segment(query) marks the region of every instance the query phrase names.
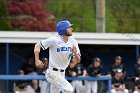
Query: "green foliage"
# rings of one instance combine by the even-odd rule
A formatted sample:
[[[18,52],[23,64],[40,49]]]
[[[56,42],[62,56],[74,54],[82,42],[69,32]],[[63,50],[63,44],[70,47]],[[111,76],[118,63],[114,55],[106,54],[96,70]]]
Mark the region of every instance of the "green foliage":
[[[118,31],[118,27],[117,22],[113,15],[112,16],[111,9],[107,7],[106,8],[106,25],[105,23],[106,27],[106,32],[117,32]]]
[[[50,12],[56,16],[57,21],[67,18],[65,19],[67,19],[73,22],[71,23],[77,24],[75,25],[75,29],[76,31],[87,32],[96,32],[96,0],[58,0],[49,0],[48,2],[44,7]],[[139,27],[140,21],[140,8],[139,10],[140,1],[138,0],[106,0],[106,32],[125,32],[138,33],[140,30],[140,25]]]
[[[132,33],[137,32],[135,33],[140,32],[140,27],[138,25],[140,22],[140,14],[139,9],[140,1],[138,0],[115,0],[111,1],[113,0],[107,0],[107,6],[110,8],[112,12],[111,12],[115,19],[116,19],[117,23],[117,28],[115,32],[125,32],[129,33],[128,32]]]
[[[92,2],[92,0],[85,0],[87,1],[83,0],[50,0],[45,6],[45,8],[49,10],[49,12],[50,12],[56,16],[57,21],[63,20],[65,19],[70,20],[73,24],[77,24],[74,26],[75,30],[75,31],[86,32],[84,31],[91,32],[95,32],[96,30],[96,26],[95,11],[95,2]]]
[[[0,0],[0,30],[11,30],[12,29],[10,24],[10,20],[8,18],[8,12],[6,2],[6,0]]]

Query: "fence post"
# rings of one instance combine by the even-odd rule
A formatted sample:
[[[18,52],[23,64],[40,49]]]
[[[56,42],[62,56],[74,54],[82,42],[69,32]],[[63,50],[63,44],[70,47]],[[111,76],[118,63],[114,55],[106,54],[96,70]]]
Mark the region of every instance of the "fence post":
[[[111,80],[112,79],[108,80],[108,93],[111,93]]]
[[[5,56],[6,60],[6,75],[10,74],[9,73],[9,45],[10,44],[6,43],[6,58]],[[6,93],[10,92],[9,91],[9,81],[7,79],[6,84]]]
[[[139,54],[139,45],[136,45],[136,61],[137,61]]]

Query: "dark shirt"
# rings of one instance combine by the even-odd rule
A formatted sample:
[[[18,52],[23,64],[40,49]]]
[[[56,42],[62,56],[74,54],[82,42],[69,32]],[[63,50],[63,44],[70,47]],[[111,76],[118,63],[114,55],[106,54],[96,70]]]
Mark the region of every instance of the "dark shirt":
[[[68,76],[72,76],[71,72],[72,73],[73,72],[73,68],[72,68],[69,66],[68,66],[65,71],[65,75]]]
[[[114,76],[112,79],[112,85],[114,85],[114,87],[118,88],[119,86],[124,84],[124,78],[120,78],[118,81]]]
[[[115,74],[115,73],[118,69],[122,69],[123,74],[126,70],[123,64],[119,65],[117,65],[113,64],[110,68],[110,73],[113,77]]]
[[[97,75],[102,73],[102,66],[96,67],[92,66],[94,65],[89,65],[87,69],[87,71],[90,77],[91,76],[97,76]]]
[[[31,65],[27,63],[26,63],[20,68],[25,72],[23,73],[28,74],[32,72],[36,72],[36,68],[35,65]]]
[[[140,79],[135,81],[135,86],[137,86],[140,90]]]
[[[140,73],[140,64],[135,64],[134,71],[136,76],[139,77]]]
[[[84,69],[85,70],[84,66],[81,64],[77,64],[73,69],[74,72],[76,72],[77,76],[82,76],[83,74]]]
[[[19,87],[20,89],[24,89],[27,85],[31,85],[31,81],[27,80],[17,80],[13,83],[15,83],[15,86]]]
[[[65,71],[65,75],[69,77],[72,77],[73,68],[72,68],[69,66],[68,66]],[[67,80],[70,82],[72,82],[72,80]]]
[[[38,75],[45,75],[45,73],[44,73],[47,69],[49,67],[42,67],[44,68],[39,68],[38,71]]]

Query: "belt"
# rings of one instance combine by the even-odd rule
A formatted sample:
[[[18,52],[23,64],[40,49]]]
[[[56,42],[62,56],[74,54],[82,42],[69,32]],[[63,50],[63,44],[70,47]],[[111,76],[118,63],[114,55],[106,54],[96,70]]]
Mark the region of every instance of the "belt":
[[[65,71],[62,69],[53,68],[54,71],[58,71],[63,72]]]

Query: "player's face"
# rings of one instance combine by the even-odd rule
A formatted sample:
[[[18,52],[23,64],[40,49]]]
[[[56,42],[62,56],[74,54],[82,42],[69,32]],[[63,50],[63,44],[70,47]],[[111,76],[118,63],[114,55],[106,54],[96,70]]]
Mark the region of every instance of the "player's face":
[[[123,72],[118,72],[116,73],[117,77],[121,78],[123,74],[121,73]]]
[[[33,58],[29,58],[31,59],[28,59],[28,64],[32,65],[33,63]]]
[[[138,58],[138,64],[140,64],[140,58]]]
[[[72,27],[68,27],[67,29],[66,27],[67,32],[66,36],[71,36],[72,34],[73,28]]]
[[[100,62],[99,61],[95,61],[95,65],[93,66],[98,67],[100,66]]]
[[[115,60],[117,65],[120,65],[121,64],[121,60],[119,59],[117,59]]]

